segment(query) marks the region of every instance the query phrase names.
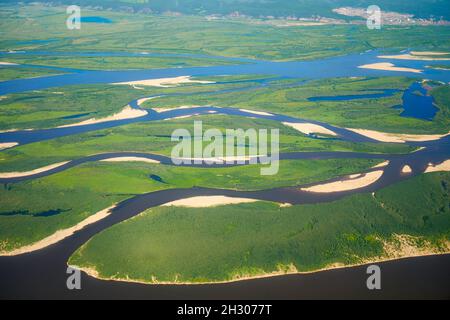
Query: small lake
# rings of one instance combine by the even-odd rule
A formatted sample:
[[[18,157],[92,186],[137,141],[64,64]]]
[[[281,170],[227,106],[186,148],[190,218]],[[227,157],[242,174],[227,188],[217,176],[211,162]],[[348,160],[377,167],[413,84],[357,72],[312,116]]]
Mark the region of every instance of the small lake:
[[[84,17],[81,17],[80,22],[83,23],[99,23],[108,24],[113,22],[113,21],[107,18],[99,16],[88,16]]]
[[[420,82],[414,82],[409,88],[405,90],[402,98],[403,102],[402,105],[394,106],[394,108],[403,110],[400,116],[405,117],[409,117],[432,121],[439,110],[435,105],[433,97],[429,95],[427,89],[424,88]],[[373,93],[349,95],[329,96],[317,96],[308,98],[308,101],[314,102],[339,101],[348,101],[364,99],[376,99],[393,96],[395,94],[402,91],[397,89],[380,89],[381,92],[377,93]]]
[[[403,96],[403,105],[398,107],[405,109],[399,116],[406,117],[411,117],[426,120],[433,120],[436,114],[439,110],[434,103],[434,98],[428,94],[427,90],[423,87],[421,83],[415,81],[405,92]]]

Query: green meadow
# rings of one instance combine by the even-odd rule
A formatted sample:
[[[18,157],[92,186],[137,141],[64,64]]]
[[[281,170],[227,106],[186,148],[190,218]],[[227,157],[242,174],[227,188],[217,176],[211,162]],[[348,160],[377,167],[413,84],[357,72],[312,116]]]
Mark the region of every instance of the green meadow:
[[[240,190],[259,190],[277,187],[292,186],[325,180],[334,177],[363,171],[379,163],[382,160],[358,159],[320,160],[281,161],[279,173],[275,176],[260,176],[261,165],[244,166],[225,168],[187,168],[155,164],[135,163],[109,163],[101,162],[89,163],[46,177],[13,184],[3,184],[0,189],[0,251],[8,251],[38,241],[61,229],[71,227],[91,215],[114,204],[137,195],[164,189],[200,187]],[[149,175],[157,175],[163,182],[152,180]]]
[[[0,67],[0,81],[5,81],[18,79],[29,78],[34,78],[54,75],[63,73],[65,72],[52,70],[42,68],[22,67],[13,67],[9,66],[7,67]]]
[[[176,119],[168,121],[159,121],[138,123],[107,129],[64,137],[18,146],[12,149],[2,151],[0,155],[1,172],[26,171],[60,162],[72,160],[95,154],[118,152],[141,152],[165,155],[170,157],[173,148],[179,141],[172,141],[171,136],[175,129],[184,128],[193,134],[194,120],[203,121],[203,131],[215,128],[225,133],[225,129],[276,129],[280,129],[280,152],[290,152],[337,151],[344,152],[348,151],[381,154],[402,154],[411,152],[418,149],[405,144],[383,143],[354,143],[332,139],[315,139],[305,135],[291,128],[274,121],[268,120],[245,118],[237,116],[211,115],[206,115],[185,119]],[[204,146],[210,143],[204,142]]]
[[[144,87],[140,89],[135,89],[128,85],[75,85],[28,92],[8,94],[0,100],[0,130],[23,129],[40,129],[49,128],[76,123],[92,118],[102,118],[120,112],[127,104],[136,99],[154,95],[177,93],[188,94],[207,92],[213,92],[228,89],[237,89],[256,85],[253,79],[260,80],[265,76],[247,76],[246,78],[232,77],[214,77],[219,82],[227,82],[221,83],[204,85],[194,84],[186,84],[172,88]]]
[[[300,60],[315,59],[360,52],[376,48],[384,48],[395,51],[411,48],[444,51],[450,49],[449,41],[450,27],[386,26],[382,33],[369,30],[364,25],[336,25],[281,27],[265,24],[259,24],[247,19],[226,19],[212,20],[202,16],[184,15],[180,16],[141,14],[133,14],[121,12],[84,10],[83,14],[89,16],[100,16],[111,19],[114,23],[106,24],[84,23],[81,30],[67,30],[66,25],[67,14],[64,7],[50,7],[39,4],[12,7],[5,5],[0,7],[0,19],[3,33],[0,39],[0,48],[7,50],[26,50],[84,52],[94,51],[113,52],[123,51],[131,52],[182,53],[232,57],[242,57],[269,60]],[[86,63],[93,63],[89,68],[101,67],[98,61],[75,61],[71,67],[86,67]],[[145,68],[146,62],[137,60],[135,64]],[[28,42],[37,39],[41,42]]]
[[[386,256],[383,245],[383,241],[394,241],[394,234],[416,236],[413,244],[418,247],[434,246],[438,249],[442,243],[450,239],[449,189],[450,173],[437,173],[423,175],[378,191],[374,196],[367,194],[354,195],[335,202],[287,207],[280,207],[276,204],[264,202],[206,208],[159,207],[150,209],[134,218],[114,226],[98,234],[76,251],[69,261],[71,265],[93,268],[99,272],[99,277],[136,280],[148,282],[186,282],[193,283],[225,281],[246,277],[297,270],[303,272],[321,269],[333,264],[350,265]]]
[[[148,105],[155,103],[162,106],[175,107],[183,102],[185,104],[213,105],[225,107],[244,108],[281,114],[307,119],[317,120],[342,127],[369,129],[397,133],[415,133],[419,134],[446,133],[450,130],[449,106],[450,92],[450,85],[441,85],[431,90],[430,94],[434,97],[439,111],[434,120],[430,121],[414,118],[400,117],[403,108],[392,108],[401,105],[403,93],[399,92],[389,97],[370,99],[363,99],[348,101],[309,101],[308,98],[320,96],[359,95],[367,93],[381,92],[380,89],[407,89],[415,80],[403,77],[384,77],[380,78],[339,78],[309,81],[300,85],[286,88],[281,87],[267,87],[256,90],[242,92],[238,95],[231,93],[218,94],[213,96],[200,94],[187,97],[162,97],[148,103]]]

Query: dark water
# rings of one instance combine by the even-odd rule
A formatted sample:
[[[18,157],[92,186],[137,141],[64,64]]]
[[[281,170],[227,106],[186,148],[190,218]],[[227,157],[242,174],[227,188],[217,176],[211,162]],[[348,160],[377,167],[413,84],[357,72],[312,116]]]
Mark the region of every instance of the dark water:
[[[417,118],[425,120],[433,120],[436,114],[439,110],[434,104],[434,100],[432,96],[430,96],[425,88],[420,83],[416,82],[409,88],[405,92],[403,96],[403,105],[400,107],[404,109],[400,116],[406,117],[410,117]]]
[[[276,298],[355,298],[450,298],[450,255],[406,259],[382,264],[382,291],[372,292],[366,289],[365,282],[367,278],[364,266],[305,275],[287,276],[215,285],[175,286],[146,285],[98,280],[84,275],[82,283],[83,290],[75,292],[66,289],[66,264],[71,254],[94,235],[149,208],[186,197],[204,195],[222,195],[296,204],[315,203],[337,200],[355,193],[372,192],[422,173],[429,163],[439,163],[450,158],[450,137],[437,141],[412,144],[427,147],[419,152],[405,155],[382,155],[328,152],[282,154],[280,159],[320,159],[346,157],[378,158],[389,159],[390,163],[379,180],[370,186],[358,190],[328,194],[317,194],[300,191],[298,187],[246,192],[200,188],[165,190],[137,196],[119,204],[108,217],[79,231],[59,243],[35,252],[14,257],[0,257],[0,298],[133,298],[152,299],[172,298],[177,299],[251,298],[255,299]],[[373,53],[334,58],[323,61],[278,63],[264,62],[238,66],[187,68],[114,72],[83,72],[68,75],[11,81],[0,83],[0,94],[33,90],[72,84],[104,83],[184,75],[257,74],[272,74],[284,77],[302,77],[312,78],[367,75],[392,75],[392,73],[357,69],[358,65],[376,60]],[[24,144],[141,121],[149,121],[207,112],[213,110],[223,114],[262,118],[290,122],[305,122],[305,120],[279,115],[261,116],[230,108],[203,107],[195,110],[186,109],[171,111],[161,114],[152,112],[146,117],[80,127],[4,133],[0,134],[0,142],[16,141]],[[55,173],[86,162],[117,156],[142,156],[169,164],[169,158],[156,155],[129,153],[115,153],[107,155],[97,155],[75,160],[59,168],[30,177],[0,180],[4,184],[33,179]],[[336,132],[342,140],[360,142],[375,142],[370,139],[344,129],[315,121],[307,121],[321,125]],[[450,73],[427,70],[427,78],[437,80],[450,78]],[[407,164],[414,170],[410,175],[401,175],[401,168]],[[423,62],[405,62],[408,66],[419,67]]]

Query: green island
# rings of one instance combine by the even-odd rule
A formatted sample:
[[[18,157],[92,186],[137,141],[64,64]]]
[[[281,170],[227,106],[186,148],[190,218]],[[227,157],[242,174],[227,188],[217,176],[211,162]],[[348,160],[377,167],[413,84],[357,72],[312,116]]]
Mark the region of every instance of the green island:
[[[401,255],[401,247],[416,247],[417,253],[432,249],[436,252],[444,251],[448,242],[450,222],[448,205],[450,176],[447,172],[424,175],[381,190],[372,195],[368,194],[355,195],[335,202],[309,205],[300,205],[283,208],[276,204],[264,202],[202,209],[167,207],[152,208],[132,219],[114,226],[97,235],[74,253],[68,263],[85,269],[101,278],[154,283],[189,283],[224,282],[260,276],[311,271],[339,266],[351,265],[396,257],[395,252],[385,251],[389,248],[398,249]]]
[[[326,180],[336,176],[356,173],[366,170],[379,163],[379,160],[361,159],[333,159],[329,160],[288,160],[280,162],[280,171],[275,182],[272,177],[260,177],[260,165],[225,168],[186,168],[153,164],[127,163],[111,163],[99,162],[86,164],[46,177],[14,184],[4,184],[0,191],[1,206],[0,217],[0,251],[10,251],[43,239],[59,230],[69,228],[99,211],[136,195],[165,189],[201,187],[240,190],[260,190],[277,187],[293,186]],[[154,173],[162,180],[156,181],[149,178]]]

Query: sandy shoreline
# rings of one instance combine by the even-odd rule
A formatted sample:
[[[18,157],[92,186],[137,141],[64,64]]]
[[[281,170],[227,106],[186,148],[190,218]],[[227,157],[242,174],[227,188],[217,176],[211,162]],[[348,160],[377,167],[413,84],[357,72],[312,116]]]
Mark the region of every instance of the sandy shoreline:
[[[215,83],[210,81],[192,80],[190,76],[182,76],[178,77],[168,78],[152,79],[142,80],[126,82],[112,83],[115,85],[122,85],[139,86],[137,85],[144,86],[148,86],[168,88],[182,84],[190,84],[194,83],[199,84],[208,84]]]
[[[341,192],[353,190],[363,188],[372,184],[375,182],[383,175],[384,171],[379,170],[360,175],[350,175],[350,179],[342,180],[337,181],[313,186],[299,189],[307,192],[320,193],[326,193]]]
[[[422,142],[429,141],[438,140],[449,135],[450,135],[450,132],[446,134],[438,135],[440,134],[428,135],[406,134],[388,133],[371,130],[364,129],[346,128],[346,129],[378,141],[383,142],[404,143],[408,141],[417,142]]]
[[[15,147],[15,146],[20,145],[16,142],[12,142],[8,143],[0,143],[0,150],[3,150]]]
[[[261,200],[245,198],[236,198],[224,196],[200,196],[196,197],[192,197],[178,200],[167,203],[161,206],[174,206],[178,207],[199,208],[204,208],[236,204],[257,202]]]
[[[102,160],[100,161],[103,162],[142,162],[154,164],[160,164],[160,161],[155,160],[141,157],[116,157],[114,158],[110,158]]]
[[[0,178],[14,178],[25,177],[45,172],[62,166],[70,162],[68,161],[64,162],[63,162],[50,165],[36,169],[24,172],[6,172],[0,173]]]
[[[230,280],[214,281],[208,281],[199,283],[195,282],[156,281],[154,282],[147,280],[143,280],[106,277],[102,277],[96,269],[92,267],[82,267],[70,265],[72,268],[80,270],[92,277],[100,280],[133,283],[149,285],[192,285],[196,286],[203,285],[211,285],[226,284],[259,279],[265,279],[290,275],[306,275],[315,274],[328,271],[358,267],[373,264],[393,261],[397,261],[412,258],[435,256],[450,254],[450,249],[441,252],[432,251],[428,252],[417,252],[407,256],[387,257],[375,257],[359,263],[351,264],[346,265],[342,263],[335,263],[320,269],[309,271],[300,271],[296,270],[295,266],[292,266],[289,271],[276,271],[264,274],[251,276],[245,276]]]
[[[24,246],[9,252],[1,252],[0,256],[15,256],[39,250],[47,247],[61,241],[66,238],[72,235],[76,232],[80,230],[89,225],[99,221],[105,218],[111,214],[112,209],[116,207],[114,205],[90,216],[84,220],[72,227],[66,229],[60,230],[49,236],[37,242],[30,245]]]
[[[389,165],[390,161],[387,161],[383,162],[372,167],[372,169],[379,168],[383,168]]]
[[[423,70],[411,68],[401,67],[396,67],[394,64],[390,63],[372,63],[374,64],[369,64],[358,66],[358,68],[376,70],[388,71],[401,72],[423,73]]]
[[[273,114],[266,112],[261,111],[257,111],[246,109],[239,109],[239,111],[248,113],[257,115],[268,116],[273,116]]]
[[[424,51],[418,52],[420,51],[412,51],[409,53],[413,55],[426,56],[435,56],[446,55],[450,55],[450,53],[446,52],[438,52]]]
[[[292,128],[303,133],[307,135],[314,133],[318,134],[322,134],[334,136],[338,135],[334,132],[322,126],[310,123],[295,123],[283,122],[282,124]]]
[[[0,61],[0,65],[7,66],[15,66],[19,65],[19,64],[7,62],[4,62]]]
[[[56,127],[59,128],[63,128],[79,126],[90,125],[100,123],[120,120],[131,119],[142,117],[147,115],[149,113],[148,112],[144,110],[134,109],[130,107],[132,106],[126,106],[120,112],[104,118],[98,118],[100,119],[93,118],[83,121],[76,123],[60,126]]]
[[[450,61],[450,58],[444,57],[438,57],[442,55],[447,55],[447,53],[433,52],[411,52],[410,54],[390,55],[386,55],[378,56],[378,58],[383,59],[409,60],[424,61]]]
[[[158,112],[158,113],[162,113],[172,111],[182,110],[189,109],[201,108],[201,106],[195,105],[193,106],[182,106],[174,108],[152,108],[152,110]]]
[[[425,173],[438,172],[443,172],[441,171],[449,172],[450,170],[450,159],[449,159],[440,164],[434,165],[430,163],[425,172]]]

